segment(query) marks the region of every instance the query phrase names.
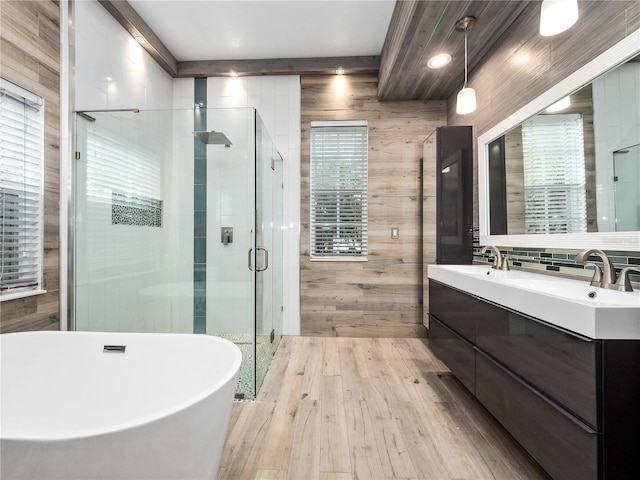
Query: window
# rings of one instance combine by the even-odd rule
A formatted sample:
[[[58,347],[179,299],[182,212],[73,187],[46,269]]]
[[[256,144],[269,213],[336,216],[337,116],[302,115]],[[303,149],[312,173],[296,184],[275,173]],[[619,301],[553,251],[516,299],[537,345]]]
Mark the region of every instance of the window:
[[[522,127],[524,170],[525,221],[526,233],[542,233],[546,234],[587,232],[586,209],[586,196],[583,129],[582,117],[578,114],[559,114],[557,115],[539,115],[525,122]]]
[[[4,79],[0,79],[0,266],[0,299],[7,299],[41,291],[42,263],[42,255],[43,189],[42,185],[43,169],[43,102],[41,98]]]
[[[368,212],[367,195],[368,173],[368,134],[367,123],[363,121],[350,122],[311,122],[311,198],[310,202],[311,226],[311,260],[367,260],[367,224]]]

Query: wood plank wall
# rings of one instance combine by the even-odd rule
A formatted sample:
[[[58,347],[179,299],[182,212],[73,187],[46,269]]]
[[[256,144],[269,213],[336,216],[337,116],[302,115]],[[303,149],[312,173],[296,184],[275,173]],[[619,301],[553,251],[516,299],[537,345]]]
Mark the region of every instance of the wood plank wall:
[[[302,76],[301,81],[301,287],[301,333],[305,335],[371,337],[425,335],[422,323],[422,209],[420,163],[423,153],[423,143],[437,127],[446,124],[445,101],[378,102],[377,97],[377,79],[376,75],[348,76]],[[367,262],[326,262],[309,260],[309,196],[310,122],[323,120],[367,120],[369,124],[369,258]],[[425,234],[435,236],[435,214],[431,211],[431,221],[425,219]],[[396,240],[390,238],[391,227],[399,227],[401,237]],[[435,159],[431,159],[431,170],[435,169]]]
[[[580,1],[579,5],[580,17],[576,25],[569,30],[553,37],[543,37],[539,35],[539,2],[532,2],[508,30],[490,54],[469,75],[469,85],[476,90],[478,106],[476,112],[466,115],[457,115],[455,111],[456,93],[447,99],[448,125],[473,125],[476,138],[553,86],[640,27],[640,1]],[[474,155],[474,225],[478,225],[477,178],[477,151]],[[513,60],[520,54],[529,55],[529,62],[519,64]],[[469,43],[473,42],[472,31],[469,36]]]
[[[0,332],[49,329],[59,330],[59,156],[60,122],[59,118],[60,104],[59,90],[60,78],[60,16],[58,3],[50,0],[32,1],[1,0],[0,5],[0,70],[2,77],[44,98],[45,105],[44,200],[44,270],[43,287],[48,293],[0,303]]]

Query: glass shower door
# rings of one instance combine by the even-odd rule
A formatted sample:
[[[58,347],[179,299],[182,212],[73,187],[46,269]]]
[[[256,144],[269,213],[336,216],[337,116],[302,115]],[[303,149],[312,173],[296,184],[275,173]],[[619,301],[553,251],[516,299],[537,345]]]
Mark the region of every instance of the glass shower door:
[[[272,323],[274,334],[274,338],[271,343],[271,354],[274,355],[281,339],[283,330],[283,310],[284,306],[283,295],[283,261],[284,257],[283,246],[284,219],[283,212],[283,194],[284,190],[283,175],[283,159],[275,147],[273,150],[274,164],[273,171],[271,177],[273,214],[272,243],[273,255],[278,261],[273,263],[272,278],[273,285],[272,292]]]
[[[207,141],[206,146],[195,141],[196,155],[196,169],[194,173],[194,225],[196,240],[204,232],[206,258],[204,267],[206,274],[200,279],[206,300],[202,306],[194,300],[194,314],[198,308],[206,318],[206,334],[223,337],[235,343],[241,350],[243,357],[237,388],[237,399],[254,400],[256,393],[255,372],[256,358],[255,304],[256,300],[255,216],[256,212],[255,183],[255,111],[243,108],[208,109],[198,115],[206,115],[206,121],[199,119]],[[228,147],[217,139],[222,132],[231,143]],[[200,275],[199,270],[194,270],[194,275]],[[199,168],[200,158],[204,164]],[[197,152],[204,149],[201,155]]]
[[[177,290],[166,288],[173,277],[167,246],[168,234],[172,221],[167,212],[172,209],[171,196],[167,195],[167,189],[172,178],[171,137],[171,112],[163,111],[134,112],[130,111],[99,112],[76,114],[76,153],[74,163],[74,263],[73,276],[72,329],[87,331],[152,332],[177,331],[190,331],[190,322],[180,322],[185,316],[171,315],[173,297],[165,293]]]
[[[282,334],[282,168],[282,158],[277,151],[260,118],[256,112],[256,288],[256,391],[259,391]]]

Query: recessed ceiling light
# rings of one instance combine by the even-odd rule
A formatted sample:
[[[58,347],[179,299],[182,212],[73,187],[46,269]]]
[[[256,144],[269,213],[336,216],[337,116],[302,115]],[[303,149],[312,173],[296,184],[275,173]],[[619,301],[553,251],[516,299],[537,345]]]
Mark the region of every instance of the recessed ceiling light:
[[[230,76],[233,77],[238,77],[238,73],[235,71],[234,70],[230,70]]]
[[[530,57],[528,54],[524,53],[517,53],[514,55],[513,62],[517,65],[523,65],[530,61]]]
[[[147,40],[142,36],[141,35],[137,35],[133,37],[136,41],[138,43],[142,45],[143,45],[147,44]]]
[[[441,53],[434,56],[429,59],[427,65],[429,68],[436,69],[441,68],[445,66],[451,62],[451,55],[445,53]]]
[[[336,74],[338,75],[342,75],[346,72],[345,71],[343,67],[338,67],[336,70]]]

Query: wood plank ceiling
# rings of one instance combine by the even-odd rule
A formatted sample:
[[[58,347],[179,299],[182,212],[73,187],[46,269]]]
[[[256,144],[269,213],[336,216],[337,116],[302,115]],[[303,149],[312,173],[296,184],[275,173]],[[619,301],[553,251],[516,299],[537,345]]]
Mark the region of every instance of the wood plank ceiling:
[[[525,8],[539,8],[539,2],[523,1],[397,1],[381,55],[378,94],[379,100],[444,100],[460,89],[464,79],[464,34],[455,30],[456,21],[466,16],[474,16],[478,21],[468,33],[469,72],[473,69],[491,49],[496,42]],[[427,67],[428,59],[438,53],[449,53],[452,57],[451,64],[436,70]]]
[[[380,57],[303,58],[256,60],[216,60],[180,62],[176,60],[162,42],[138,14],[123,0],[98,0],[133,36],[142,35],[149,41],[144,47],[172,77],[228,76],[231,69],[239,75],[320,74],[333,74],[338,64],[343,66],[347,74],[373,73],[377,71],[379,75],[378,99],[382,101],[417,100],[444,100],[461,88],[464,76],[464,34],[455,30],[455,21],[466,16],[474,16],[478,20],[468,34],[469,68],[470,73],[525,8],[539,8],[540,1],[507,1],[447,0],[397,1]],[[442,52],[452,55],[452,62],[442,69],[434,70],[427,67],[429,57]]]

